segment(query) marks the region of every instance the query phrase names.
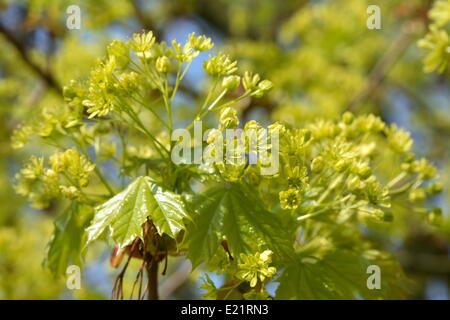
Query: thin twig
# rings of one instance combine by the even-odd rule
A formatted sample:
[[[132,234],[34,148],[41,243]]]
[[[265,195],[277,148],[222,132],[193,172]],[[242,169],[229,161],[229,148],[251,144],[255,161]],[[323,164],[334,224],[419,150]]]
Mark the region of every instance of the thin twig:
[[[51,73],[41,68],[40,66],[33,62],[26,49],[25,46],[21,43],[13,36],[11,32],[0,23],[0,33],[3,34],[6,39],[16,50],[19,54],[23,61],[51,88],[55,91],[62,96],[62,88]]]
[[[400,34],[397,39],[388,50],[385,55],[382,56],[371,71],[365,86],[352,98],[346,108],[347,111],[350,111],[365,101],[371,96],[373,95],[376,90],[381,84],[411,43],[417,24],[417,22],[408,22],[402,26]]]

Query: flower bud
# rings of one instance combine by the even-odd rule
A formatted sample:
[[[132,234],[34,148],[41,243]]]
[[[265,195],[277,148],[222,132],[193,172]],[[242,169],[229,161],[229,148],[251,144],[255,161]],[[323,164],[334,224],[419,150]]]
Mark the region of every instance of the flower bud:
[[[418,188],[414,190],[412,190],[409,194],[409,200],[413,202],[418,202],[424,200],[426,196],[425,191],[424,189]]]
[[[371,176],[372,172],[371,168],[366,164],[364,163],[356,166],[355,170],[358,175],[363,179],[366,179]]]
[[[412,168],[411,163],[403,162],[400,166],[401,170],[407,173],[413,173],[413,172]]]
[[[260,80],[260,76],[257,74],[253,74],[247,71],[244,74],[243,81],[243,85],[246,91],[252,91],[256,90],[258,83]]]
[[[196,50],[201,51],[205,51],[211,49],[214,45],[215,44],[211,42],[211,38],[204,36],[204,35],[196,37],[195,31],[194,33],[189,34],[189,45]]]
[[[257,89],[252,95],[258,98],[261,98],[264,94],[265,93],[271,90],[273,86],[273,84],[271,81],[267,80],[263,80],[258,84]]]
[[[272,134],[272,132],[278,132],[280,136],[286,135],[285,134],[287,130],[286,127],[282,124],[278,123],[280,122],[276,122],[268,126],[268,130],[269,134]]]
[[[134,91],[138,88],[139,78],[138,74],[134,72],[131,72],[127,73],[122,73],[119,79],[119,83],[117,86],[118,89],[120,89],[124,90],[124,92],[130,93]]]
[[[64,97],[66,101],[70,101],[76,97],[77,95],[76,91],[74,88],[76,84],[74,80],[72,80],[69,85],[63,87],[63,97]]]
[[[280,203],[282,208],[285,209],[295,209],[299,206],[301,197],[300,196],[299,191],[294,189],[290,189],[286,191],[281,191],[279,194]]]
[[[216,76],[231,75],[237,71],[237,61],[233,61],[230,57],[224,54],[219,54],[218,56],[212,57],[208,60],[204,61],[203,66],[206,73],[212,76]]]
[[[443,188],[443,187],[442,183],[438,182],[433,182],[435,183],[431,183],[427,188],[427,192],[432,195],[438,194],[438,193],[442,192]]]
[[[263,91],[268,91],[272,89],[273,87],[273,83],[270,81],[268,80],[264,80],[262,81],[258,84],[258,88]]]
[[[337,161],[335,165],[335,169],[339,172],[343,172],[344,171],[348,168],[349,164],[349,161],[346,159],[341,159]]]
[[[352,123],[354,119],[354,115],[350,112],[345,112],[342,117],[342,121],[346,124],[348,125]]]
[[[319,157],[314,158],[311,163],[311,168],[312,172],[317,173],[321,172],[324,167],[324,161],[322,157],[321,156],[317,156]]]
[[[130,60],[129,55],[129,51],[127,47],[123,42],[118,40],[114,40],[108,45],[107,50],[109,56],[113,56],[116,60],[117,64],[120,68],[125,68],[128,64]]]
[[[403,162],[408,163],[410,163],[414,161],[415,160],[415,156],[414,153],[408,153],[404,155],[404,157]]]
[[[211,144],[218,140],[219,139],[223,139],[223,137],[221,131],[217,129],[211,129],[208,133],[206,142],[209,144]]]
[[[69,199],[76,199],[80,196],[80,192],[79,191],[76,187],[72,186],[67,187],[62,185],[60,187],[61,194],[65,197]]]
[[[257,121],[253,120],[251,120],[246,123],[244,127],[244,131],[248,131],[253,130],[257,132],[261,129],[261,127]]]
[[[228,108],[223,109],[220,115],[220,116],[219,120],[221,125],[225,128],[232,128],[236,127],[239,123],[239,119],[238,119],[236,110],[230,107],[226,107]]]
[[[224,78],[222,82],[222,87],[228,91],[232,91],[236,89],[239,86],[240,82],[240,77],[235,75],[231,75]]]
[[[170,72],[171,67],[171,63],[168,57],[166,56],[161,56],[163,57],[158,57],[156,61],[156,68],[158,72],[162,73],[166,73]]]

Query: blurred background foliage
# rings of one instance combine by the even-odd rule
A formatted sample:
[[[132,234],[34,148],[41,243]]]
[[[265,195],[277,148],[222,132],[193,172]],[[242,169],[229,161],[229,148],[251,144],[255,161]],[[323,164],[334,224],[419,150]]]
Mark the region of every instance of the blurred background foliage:
[[[193,31],[210,36],[217,45],[215,50],[229,52],[246,67],[257,71],[274,83],[274,90],[263,99],[242,102],[239,108],[243,120],[257,119],[263,123],[275,120],[301,125],[316,118],[336,119],[349,110],[357,114],[375,113],[388,123],[394,123],[411,131],[415,142],[414,151],[420,156],[427,156],[438,168],[445,186],[450,183],[450,102],[448,73],[425,73],[422,61],[427,53],[416,44],[427,32],[432,1],[416,0],[283,0],[175,0],[118,0],[114,1],[54,0],[0,1],[0,299],[96,299],[109,298],[115,271],[109,265],[109,252],[99,243],[93,255],[103,259],[86,258],[82,290],[66,290],[65,279],[56,279],[42,265],[46,245],[51,235],[53,218],[60,216],[65,207],[60,203],[53,203],[50,208],[42,211],[32,209],[13,193],[14,176],[23,161],[31,154],[46,154],[47,148],[36,141],[20,151],[13,150],[11,135],[20,122],[32,119],[45,122],[46,111],[63,103],[62,89],[70,80],[86,77],[97,58],[103,56],[106,44],[113,38],[124,40],[142,29],[151,30],[162,40],[184,39]],[[409,298],[450,299],[450,220],[448,215],[450,190],[446,189],[431,205],[443,206],[444,217],[435,228],[427,227],[405,209],[389,228],[388,232],[374,232],[367,236],[376,238],[380,246],[396,255],[414,284]],[[174,262],[169,267],[168,276],[161,280],[161,297],[166,298],[200,298],[196,273],[189,276],[190,264]],[[188,74],[188,85],[182,88],[185,99],[192,106],[202,91],[203,72],[200,65],[194,66]],[[367,7],[373,4],[381,7],[382,30],[370,30],[366,27]],[[67,9],[71,4],[81,7],[81,30],[70,30],[66,27]],[[380,164],[379,171],[390,170],[390,156],[386,154],[386,161]]]

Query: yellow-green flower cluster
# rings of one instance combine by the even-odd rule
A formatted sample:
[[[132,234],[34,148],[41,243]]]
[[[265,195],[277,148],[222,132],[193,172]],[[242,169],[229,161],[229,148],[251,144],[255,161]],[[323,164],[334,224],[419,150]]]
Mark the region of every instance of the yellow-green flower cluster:
[[[182,63],[191,61],[192,60],[197,56],[198,56],[199,52],[192,47],[188,41],[185,45],[180,44],[174,40],[172,42],[172,48],[173,46],[171,53],[173,57],[177,60]]]
[[[223,76],[230,75],[234,73],[238,70],[237,65],[237,61],[233,61],[228,55],[222,54],[217,55],[219,56],[214,56],[204,62],[204,68],[207,74],[214,76]]]
[[[322,212],[320,208],[327,207],[328,214],[338,213],[344,208],[352,208],[349,212],[353,212],[364,220],[371,219],[389,221],[392,214],[389,208],[394,204],[397,198],[403,196],[412,203],[423,200],[426,196],[438,193],[443,189],[439,182],[433,182],[426,187],[423,186],[424,182],[437,178],[436,168],[424,159],[416,159],[410,151],[412,144],[410,133],[394,125],[387,126],[378,116],[370,115],[357,117],[350,113],[344,113],[340,121],[320,120],[311,123],[302,129],[293,129],[278,123],[269,126],[269,133],[276,129],[279,134],[279,145],[280,167],[279,173],[271,176],[262,176],[258,168],[263,167],[263,160],[260,156],[260,151],[271,151],[274,146],[270,143],[259,143],[267,138],[267,132],[255,121],[250,121],[245,124],[242,137],[229,142],[223,134],[225,128],[237,126],[236,112],[229,107],[221,112],[219,129],[215,129],[210,132],[207,141],[210,145],[206,156],[214,157],[220,154],[223,161],[214,163],[215,172],[223,179],[230,182],[245,181],[256,185],[261,184],[271,192],[276,192],[279,208],[286,210],[293,210],[294,215],[309,217]],[[381,148],[392,154],[392,158],[399,159],[397,166],[388,168],[390,172],[394,172],[398,175],[391,176],[379,171],[384,162],[383,156],[376,152]],[[244,161],[232,163],[226,161],[227,147],[231,143],[234,148],[234,157],[244,159]],[[258,141],[256,150],[250,148],[250,139]],[[251,157],[257,157],[256,165],[248,165]]]
[[[236,89],[239,85],[241,80],[239,76],[234,75],[230,75],[230,76],[225,77],[222,82],[222,87],[227,90],[230,91],[232,91]]]
[[[238,263],[238,270],[236,274],[236,278],[249,282],[250,287],[254,288],[258,283],[263,284],[268,280],[269,280],[276,275],[276,268],[270,265],[272,261],[271,257],[273,252],[269,250],[266,250],[261,253],[257,253],[253,255],[249,255],[241,254],[240,256],[242,263]]]
[[[253,120],[246,123],[243,129],[230,130],[230,133],[225,129],[236,128],[239,123],[236,110],[230,107],[226,107],[221,113],[219,119],[219,128],[210,130],[208,134],[207,141],[208,145],[203,155],[204,162],[210,164],[215,172],[223,179],[230,182],[235,182],[240,180],[246,176],[246,174],[258,169],[271,165],[272,149],[272,144],[270,138],[270,132],[274,130],[281,131],[282,125],[278,124],[272,126],[267,129],[263,128],[259,123]]]
[[[282,191],[279,193],[281,208],[286,209],[295,209],[299,206],[300,202],[300,195],[298,190],[294,189],[289,189],[286,191]]]
[[[440,73],[444,72],[448,67],[450,59],[450,43],[449,28],[448,30],[450,19],[450,0],[438,0],[434,2],[433,7],[429,13],[429,17],[431,21],[428,32],[423,39],[418,42],[418,46],[429,51],[427,55],[424,59],[424,68],[425,72],[431,72],[436,71]]]
[[[433,5],[432,9],[429,12],[429,17],[436,25],[440,27],[444,26],[450,22],[450,1],[446,0],[437,0]]]
[[[81,188],[87,186],[89,181],[90,176],[95,167],[84,155],[79,154],[75,148],[56,153],[50,157],[49,163],[50,167],[45,167],[44,162],[44,158],[31,157],[26,165],[20,171],[16,176],[17,182],[15,188],[17,193],[27,197],[34,207],[41,208],[45,208],[50,204],[50,200],[59,196],[71,199],[79,199],[81,192]]]
[[[70,180],[75,182],[76,185],[83,187],[87,186],[91,172],[95,169],[95,165],[88,160],[85,156],[81,154],[74,148],[66,150],[65,152],[59,152],[51,156],[49,160],[51,167],[56,173],[64,175],[70,177]]]
[[[36,115],[31,119],[20,124],[13,132],[11,139],[11,144],[13,148],[18,149],[23,148],[32,136],[36,135],[43,138],[47,138],[57,134],[66,134],[69,130],[80,127],[82,123],[81,117],[82,107],[78,106],[75,101],[71,104],[60,106],[59,103],[54,105],[52,104],[44,106],[37,110]]]
[[[192,61],[202,51],[211,49],[214,45],[208,37],[202,35],[197,37],[194,33],[190,34],[188,41],[184,44],[179,43],[175,40],[172,41],[172,47],[168,47],[164,41],[157,43],[152,31],[132,35],[132,39],[126,43],[115,39],[107,46],[107,56],[98,61],[89,78],[83,91],[75,90],[70,87],[65,87],[65,95],[67,103],[85,106],[90,118],[107,116],[112,111],[122,114],[130,114],[130,106],[135,103],[137,95],[140,99],[144,88],[158,89],[162,94],[167,95],[169,91],[167,74],[173,71],[179,71],[181,64]],[[224,67],[228,67],[227,72],[234,73],[236,63],[229,65],[227,60],[221,56],[213,58]],[[181,81],[183,75],[176,80]]]
[[[123,69],[127,67],[130,60],[129,51],[126,45],[126,44],[121,41],[117,40],[113,40],[108,46],[107,48],[107,52],[109,57],[113,57],[116,62],[118,66],[118,67]],[[131,43],[128,45],[135,47],[137,47],[137,43]]]
[[[321,209],[327,206],[327,214],[337,214],[344,208],[351,208],[350,212],[373,219],[387,221],[392,214],[389,208],[394,204],[397,198],[402,196],[412,202],[422,201],[427,195],[439,193],[442,189],[442,184],[434,181],[426,187],[423,186],[424,182],[437,178],[436,168],[424,159],[416,160],[410,152],[412,141],[408,132],[394,125],[387,126],[380,118],[372,115],[355,117],[352,113],[345,113],[340,121],[318,120],[301,129],[291,129],[278,124],[272,126],[280,129],[280,173],[272,177],[261,177],[257,180],[250,176],[255,173],[250,168],[244,169],[238,179],[257,181],[267,184],[277,195],[278,202],[281,208],[287,210],[294,210],[301,220],[326,212]],[[399,160],[396,168],[389,168],[389,172],[394,172],[398,175],[391,176],[379,171],[379,166],[384,164],[384,158],[376,151],[380,148],[387,149]],[[411,202],[411,207],[416,206]]]
[[[99,117],[107,115],[114,107],[115,79],[113,75],[116,65],[115,59],[111,58],[106,62],[101,62],[92,72],[88,82],[89,86],[87,99],[83,100],[83,104],[88,108],[89,118]]]
[[[196,32],[189,34],[189,40],[188,42],[191,47],[196,50],[201,52],[204,51],[210,50],[214,45],[214,43],[212,43],[211,38],[207,37],[203,35],[197,37],[195,33]]]
[[[230,128],[234,128],[238,126],[239,124],[239,119],[237,116],[237,111],[231,107],[227,107],[221,111],[219,119],[220,125],[222,127],[226,129]]]
[[[253,74],[249,72],[245,72],[244,75],[242,82],[244,87],[247,92],[251,93],[251,95],[256,97],[258,98],[262,97],[265,93],[271,90],[273,86],[272,82],[268,80],[263,80],[261,81],[259,74]]]
[[[400,128],[399,128],[394,124],[393,123],[390,127],[385,130],[390,147],[395,151],[400,153],[407,152],[412,148],[413,142],[411,138],[410,137],[410,133]]]
[[[410,174],[414,174],[418,175],[421,180],[429,180],[437,178],[437,168],[431,165],[427,159],[423,158],[415,160],[413,154],[408,154],[405,158],[404,162],[401,165],[401,169]]]
[[[134,34],[133,36],[133,40],[128,42],[128,45],[131,49],[132,50],[137,53],[145,53],[149,51],[155,42],[155,38],[152,31],[150,31],[146,33]]]

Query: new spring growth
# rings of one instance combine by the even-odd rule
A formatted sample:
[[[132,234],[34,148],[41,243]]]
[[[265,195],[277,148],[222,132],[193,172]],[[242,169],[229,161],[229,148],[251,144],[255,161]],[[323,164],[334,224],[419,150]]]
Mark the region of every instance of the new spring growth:
[[[221,76],[230,75],[234,73],[238,70],[237,65],[237,61],[231,60],[229,56],[224,54],[219,54],[218,56],[210,57],[210,59],[205,61],[203,65],[205,71],[208,75],[215,76]]]
[[[194,33],[189,34],[188,38],[189,38],[188,42],[191,47],[201,52],[203,51],[210,50],[214,45],[214,43],[212,43],[211,38],[207,37],[203,35],[196,37],[195,31]]]
[[[233,75],[225,77],[224,78],[222,82],[222,88],[228,91],[232,91],[236,89],[239,85],[241,80],[239,76]]]
[[[282,209],[297,209],[300,203],[300,194],[298,190],[294,189],[289,189],[286,191],[281,191],[279,194],[280,204]]]
[[[230,107],[226,107],[226,108],[222,110],[219,120],[221,128],[229,129],[230,128],[234,128],[238,126],[239,124],[239,117],[238,119],[236,110]]]
[[[249,72],[245,72],[242,81],[244,87],[247,92],[250,92],[251,95],[256,97],[258,98],[263,96],[264,94],[272,89],[273,85],[271,81],[267,80],[260,81],[261,78],[260,78],[259,74],[253,74]]]
[[[192,123],[183,128],[174,128],[187,120],[173,106],[179,99],[174,99],[191,61],[202,51],[212,48],[211,38],[191,34],[183,45],[173,40],[171,48],[163,42],[157,43],[151,32],[137,35],[128,43],[113,41],[108,47],[106,56],[98,60],[87,81],[71,82],[64,90],[64,105],[44,110],[37,120],[24,124],[16,133],[15,146],[22,146],[31,134],[43,136],[47,142],[64,143],[69,140],[80,148],[58,151],[46,162],[44,158],[32,157],[17,176],[16,190],[28,198],[37,207],[47,207],[54,199],[66,198],[94,209],[110,197],[121,214],[106,210],[96,217],[104,222],[103,215],[125,220],[132,231],[122,235],[127,241],[142,234],[143,213],[150,216],[157,229],[167,226],[166,218],[177,222],[175,228],[186,231],[189,254],[199,263],[205,263],[217,271],[225,268],[237,285],[247,281],[252,289],[244,294],[247,298],[268,297],[263,287],[277,272],[270,262],[287,270],[286,261],[300,253],[297,249],[312,248],[318,238],[320,249],[308,251],[319,261],[325,259],[324,250],[340,253],[343,243],[353,245],[359,257],[372,247],[361,233],[360,222],[370,219],[384,223],[391,220],[399,208],[428,214],[428,218],[436,224],[439,220],[439,211],[420,207],[425,197],[442,191],[442,184],[430,180],[436,178],[437,169],[424,159],[417,159],[408,151],[412,145],[410,135],[403,129],[384,123],[379,117],[372,115],[357,116],[346,112],[341,118],[319,119],[284,125],[292,115],[283,110],[284,118],[265,129],[256,120],[248,121],[240,130],[236,106],[237,102],[266,94],[272,87],[272,83],[251,72],[237,75],[238,63],[223,53],[209,58],[203,65],[212,85],[205,86],[192,107],[199,106],[188,120]],[[163,201],[168,204],[183,196],[187,206],[159,206],[158,212],[137,205],[128,211],[129,198],[121,198],[116,179],[109,180],[90,160],[86,151],[96,154],[93,158],[99,165],[105,156],[111,164],[110,170],[123,177],[124,187],[127,181],[135,178],[136,183],[130,183],[131,197],[137,201],[143,196],[148,204]],[[206,134],[201,127],[201,120],[208,115],[215,115],[218,125]],[[235,258],[232,263],[224,250],[217,250],[221,239],[227,239],[227,247]],[[204,198],[194,193],[191,187],[195,183],[205,188]],[[281,288],[290,282],[289,271],[280,274]],[[193,210],[207,214],[192,214],[193,223],[185,224],[180,217],[191,217]],[[95,185],[90,186],[89,194],[85,189],[92,175],[96,174]],[[159,190],[148,187],[147,179],[155,180]],[[209,202],[221,204],[216,210],[209,210]],[[214,232],[209,232],[210,213],[213,221],[225,221],[211,224]],[[307,231],[299,238],[298,227]],[[299,296],[285,291],[286,298]],[[330,227],[345,231],[330,233]],[[202,250],[203,243],[214,250]],[[330,282],[330,287],[340,287],[337,283]],[[104,223],[98,235],[109,225]],[[159,235],[165,240],[168,231]],[[342,81],[332,78],[332,84]],[[283,228],[290,222],[293,228]],[[209,293],[224,293],[216,289]],[[180,99],[188,104],[191,99]],[[315,96],[325,95],[325,90]],[[244,90],[236,90],[241,84]]]
[[[138,53],[138,56],[144,58],[146,57],[146,53],[151,49],[156,40],[154,36],[152,31],[150,31],[146,33],[138,33],[133,35],[133,40],[128,42],[128,45],[134,52]]]
[[[418,46],[428,51],[428,53],[423,60],[425,72],[431,72],[436,71],[442,74],[448,67],[450,59],[450,38],[447,26],[450,22],[450,0],[438,0],[433,3],[433,6],[429,13],[429,17],[431,21],[428,32],[423,39],[418,41]]]
[[[172,46],[171,55],[177,60],[182,63],[188,62],[193,60],[194,58],[198,56],[199,52],[193,48],[189,42],[188,42],[184,45],[183,45],[179,43],[175,40],[172,41]]]
[[[269,279],[273,277],[276,273],[276,268],[269,266],[272,261],[272,251],[266,249],[264,252],[253,255],[249,255],[241,254],[240,256],[242,263],[238,264],[239,271],[235,274],[237,278],[248,282],[252,288],[256,286],[259,280],[263,284]]]
[[[162,57],[158,57],[156,61],[156,68],[158,72],[163,73],[167,73],[171,71],[171,64],[169,58],[166,56],[160,56]]]
[[[52,155],[49,160],[50,167],[45,167],[44,158],[31,157],[26,165],[16,176],[16,183],[15,188],[18,193],[28,198],[32,205],[38,208],[44,208],[48,206],[50,200],[62,196],[71,199],[79,199],[82,188],[87,186],[91,175],[96,165],[91,163],[85,156],[81,154],[74,148],[62,152],[58,152]]]
[[[122,69],[126,68],[127,67],[129,62],[130,62],[129,51],[126,45],[121,41],[117,40],[113,40],[108,46],[107,48],[107,52],[110,57],[114,57],[118,67]]]

